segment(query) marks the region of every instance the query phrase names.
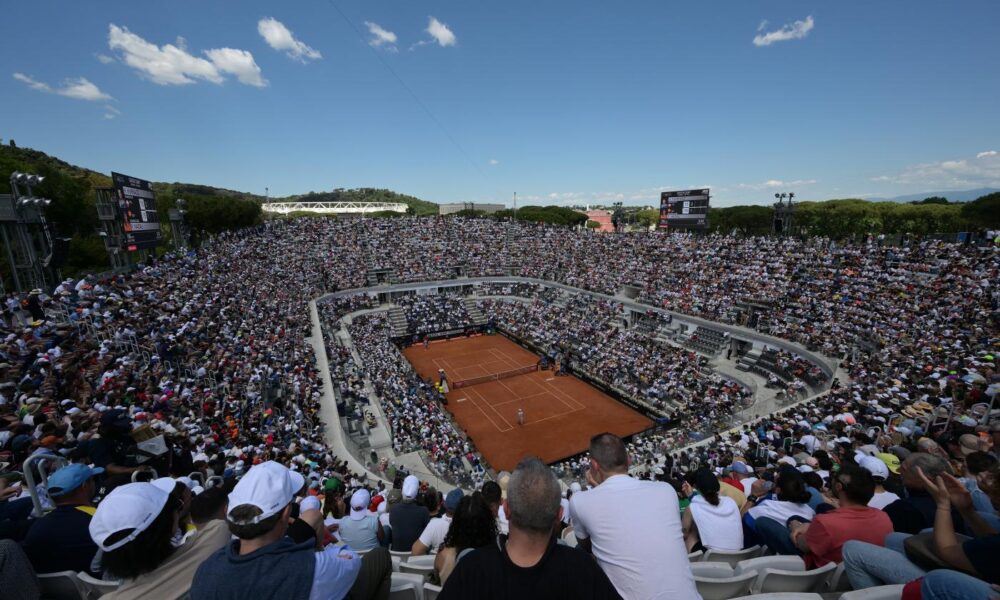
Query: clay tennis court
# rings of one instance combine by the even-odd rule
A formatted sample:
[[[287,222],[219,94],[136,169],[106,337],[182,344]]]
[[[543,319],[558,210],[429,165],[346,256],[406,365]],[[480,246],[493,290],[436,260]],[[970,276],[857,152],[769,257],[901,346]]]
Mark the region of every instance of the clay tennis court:
[[[469,386],[449,389],[447,407],[492,467],[498,470],[512,470],[523,456],[533,454],[549,464],[586,450],[593,435],[607,430],[624,437],[652,426],[652,421],[597,389],[572,376],[556,377],[553,370],[531,372]],[[490,375],[537,364],[538,357],[501,335],[460,338],[432,343],[426,351],[421,344],[405,348],[403,352],[420,376],[437,380],[438,369],[443,368],[450,382]],[[517,424],[517,412],[519,408],[524,410],[524,425]]]

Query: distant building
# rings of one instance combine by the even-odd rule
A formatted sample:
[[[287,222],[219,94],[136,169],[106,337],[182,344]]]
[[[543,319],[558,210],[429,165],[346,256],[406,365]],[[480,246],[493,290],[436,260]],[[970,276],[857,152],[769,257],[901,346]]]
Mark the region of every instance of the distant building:
[[[612,216],[609,211],[601,210],[589,210],[584,212],[590,221],[591,220],[600,223],[601,227],[594,229],[600,232],[613,232],[614,228],[612,222]]]
[[[465,210],[471,210],[482,211],[488,214],[492,214],[506,208],[503,204],[460,203],[452,203],[448,204],[439,204],[439,214],[444,215],[456,213]]]

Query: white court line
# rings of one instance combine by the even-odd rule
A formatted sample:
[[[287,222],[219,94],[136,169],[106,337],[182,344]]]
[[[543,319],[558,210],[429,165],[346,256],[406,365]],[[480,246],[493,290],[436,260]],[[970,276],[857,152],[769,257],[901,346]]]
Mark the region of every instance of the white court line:
[[[498,430],[502,432],[510,430],[514,428],[509,421],[507,421],[505,417],[496,410],[493,406],[481,393],[471,388],[470,387],[469,392],[475,392],[478,397],[490,407],[497,416],[507,424],[508,429],[504,430],[497,427]],[[480,406],[476,402],[477,407]],[[495,427],[496,425],[495,421],[494,423]]]
[[[584,404],[572,397],[568,394],[554,386],[554,384],[546,383],[549,387],[553,390],[554,394],[558,394],[566,398],[570,399],[573,403],[577,405],[577,410],[581,410],[586,408]],[[570,404],[561,398],[559,399],[570,408],[574,408]]]
[[[494,426],[497,430],[497,431],[502,433],[508,431],[512,428],[508,422],[508,429],[502,429],[483,409],[470,395],[468,399]]]
[[[573,409],[566,412],[556,414],[540,419],[524,423],[527,425],[531,425],[545,421],[550,419],[572,414],[580,411],[584,409],[580,408],[578,409]]]
[[[500,359],[513,369],[519,368],[516,362],[510,358],[504,353],[494,348],[489,348],[489,351],[495,355],[500,357]]]
[[[547,391],[543,391],[539,393],[521,397],[511,400],[492,404],[492,406],[500,406],[515,402],[517,402],[544,395],[549,395],[552,393]]]

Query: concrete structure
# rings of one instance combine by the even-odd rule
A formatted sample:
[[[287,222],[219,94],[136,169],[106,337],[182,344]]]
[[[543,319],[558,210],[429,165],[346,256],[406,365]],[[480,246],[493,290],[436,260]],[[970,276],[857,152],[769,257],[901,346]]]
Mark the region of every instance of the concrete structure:
[[[406,213],[407,205],[403,203],[361,202],[269,202],[262,204],[262,211],[280,214],[289,214],[295,212],[310,212],[324,214],[364,214],[388,211]]]
[[[584,212],[590,221],[591,220],[600,223],[600,227],[595,229],[595,231],[604,232],[613,232],[614,230],[612,222],[612,216],[609,211],[601,210],[589,210]]]
[[[492,214],[499,211],[508,208],[502,204],[463,203],[439,204],[439,214],[444,215],[456,213],[465,210],[471,210],[482,211],[488,214]]]

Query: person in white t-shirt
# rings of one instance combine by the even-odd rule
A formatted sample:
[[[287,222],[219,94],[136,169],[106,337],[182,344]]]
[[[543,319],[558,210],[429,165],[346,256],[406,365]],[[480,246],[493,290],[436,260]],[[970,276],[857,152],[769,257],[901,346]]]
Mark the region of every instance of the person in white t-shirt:
[[[693,550],[698,544],[707,549],[732,552],[742,550],[744,542],[740,508],[732,498],[719,495],[720,483],[718,478],[704,466],[695,473],[695,486],[699,494],[692,497],[690,505],[683,515],[682,522],[688,550]]]
[[[456,488],[448,493],[444,502],[446,513],[443,517],[432,518],[419,537],[412,545],[411,554],[415,556],[425,555],[429,553],[436,553],[442,545],[450,527],[454,514],[464,494],[461,489]]]
[[[747,464],[739,461],[735,461],[730,465],[728,469],[731,473],[731,477],[740,483],[742,487],[742,491],[747,495],[751,495],[752,484],[758,479],[754,474],[754,470]]]
[[[586,478],[593,489],[574,494],[570,502],[575,533],[580,548],[593,554],[619,593],[630,600],[642,600],[656,598],[699,599],[683,539],[678,498],[674,488],[666,483],[636,480],[628,475],[628,456],[622,440],[614,434],[604,432],[592,438],[590,445],[590,467]]]
[[[889,476],[889,469],[885,462],[880,459],[873,456],[860,456],[858,459],[858,465],[871,473],[875,482],[875,492],[868,504],[869,507],[875,508],[880,510],[899,499],[898,495],[894,493],[886,491],[883,485]]]

